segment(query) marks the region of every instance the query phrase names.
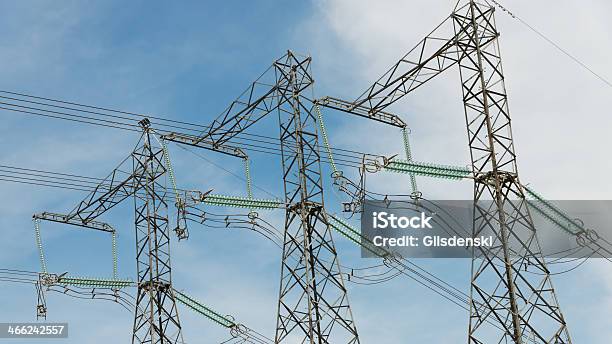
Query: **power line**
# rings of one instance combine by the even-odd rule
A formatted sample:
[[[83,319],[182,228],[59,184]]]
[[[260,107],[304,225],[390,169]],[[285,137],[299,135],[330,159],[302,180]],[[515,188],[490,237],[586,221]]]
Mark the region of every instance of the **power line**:
[[[152,123],[157,130],[163,133],[169,133],[178,130],[188,131],[188,135],[198,134],[211,127],[204,125],[167,119],[156,116],[146,115],[71,102],[3,90],[0,93],[9,94],[14,97],[0,96],[7,101],[0,102],[0,109],[18,113],[50,118],[66,120],[84,124],[94,125],[135,132],[140,132],[138,121],[144,117],[153,119]],[[227,142],[237,144],[249,150],[259,152],[279,155],[280,142],[278,138],[257,134],[242,132]],[[347,158],[338,160],[346,163],[345,166],[352,167],[358,166],[363,155],[374,155],[347,149],[332,148],[336,155]],[[19,99],[14,96],[24,97],[28,99]],[[330,163],[323,158],[323,162]],[[70,106],[77,106],[83,109]],[[21,104],[26,102],[28,105]],[[29,99],[37,99],[35,101]],[[101,111],[112,112],[107,113]],[[63,104],[58,105],[53,103]]]
[[[560,52],[569,58],[574,62],[594,76],[604,83],[609,87],[612,88],[612,83],[606,78],[602,75],[598,73],[592,68],[565,49],[541,32],[521,18],[517,16],[512,12],[495,0],[491,0],[495,5],[510,16],[518,21],[547,42]]]
[[[93,125],[135,132],[140,132],[137,124],[109,121],[89,116],[79,115],[56,111],[49,111],[44,109],[6,103],[0,102],[2,104],[14,107],[10,108],[0,105],[0,109],[19,113],[64,120]],[[256,139],[249,139],[238,136],[229,140],[228,143],[237,145],[249,151],[262,153],[279,156],[281,155],[280,148],[280,144],[276,142],[268,142]],[[374,155],[371,154],[355,152],[351,154],[343,152],[352,152],[348,150],[343,150],[336,155],[346,157],[349,159],[336,158],[340,165],[347,167],[357,167],[361,166],[361,155]],[[325,163],[330,163],[327,158],[322,157],[321,161]],[[171,131],[163,130],[163,126],[161,133],[168,133]],[[289,145],[289,149],[294,148]]]
[[[234,177],[246,183],[247,181],[245,178],[229,170],[200,154],[191,149],[188,148],[181,145],[177,146],[182,149],[191,153],[199,158],[204,160],[210,164],[228,173]],[[251,184],[257,189],[275,198],[276,198],[280,199],[281,198],[265,189],[260,187],[253,183]]]
[[[0,181],[6,181],[39,186],[45,186],[56,187],[69,190],[86,191],[93,191],[101,178],[89,177],[67,173],[52,172],[48,171],[4,165],[0,165],[0,167],[9,170],[4,172],[9,174],[0,174]],[[410,261],[407,260],[397,263],[412,272],[417,276],[406,275],[417,282],[447,299],[457,305],[459,303],[452,298],[465,302],[466,294],[450,284],[441,279],[432,273]],[[258,187],[262,191],[274,197],[277,196],[266,190]],[[33,272],[23,271],[25,273],[31,273]],[[172,199],[169,195],[167,199]],[[233,173],[229,170],[228,173]],[[449,294],[447,296],[442,294]]]

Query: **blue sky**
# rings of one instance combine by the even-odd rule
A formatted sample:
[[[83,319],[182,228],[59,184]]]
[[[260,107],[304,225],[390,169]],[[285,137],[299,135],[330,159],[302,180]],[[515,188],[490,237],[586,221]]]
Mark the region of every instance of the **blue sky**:
[[[312,55],[317,94],[354,98],[451,11],[453,1],[339,1],[308,2],[241,1],[164,3],[107,1],[2,2],[0,89],[14,91],[207,124],[288,48]],[[612,143],[608,133],[612,120],[605,111],[611,91],[510,18],[497,13],[521,177],[551,199],[611,199],[612,185],[599,182],[611,175],[612,163],[599,158]],[[254,233],[215,230],[192,224],[190,240],[172,245],[173,284],[224,314],[231,314],[246,325],[271,337],[274,331],[280,250]],[[138,137],[121,131],[0,112],[0,164],[102,177],[131,151]],[[467,313],[404,277],[376,286],[348,285],[356,322],[364,343],[462,343],[466,339]],[[468,159],[458,73],[451,71],[394,108],[412,127],[414,155],[416,160],[465,165]],[[609,61],[611,25],[604,15],[612,10],[606,0],[581,4],[547,1],[529,6],[517,0],[504,2],[510,9],[551,36],[603,74],[612,77]],[[31,215],[42,210],[67,212],[83,197],[83,193],[0,182],[1,267],[38,270]],[[610,263],[595,261],[553,280],[575,343],[609,343],[611,332],[612,286]],[[129,341],[133,315],[114,304],[48,294],[49,321],[70,322],[71,334],[66,343],[101,343]],[[50,270],[88,276],[111,276],[110,237],[44,222],[42,230]],[[333,146],[390,155],[402,152],[401,137],[397,131],[337,113],[325,113]],[[245,183],[192,154],[170,146],[179,186],[186,188],[211,189],[227,194],[244,194]],[[103,218],[119,229],[119,275],[135,278],[133,216],[130,201]],[[0,322],[34,320],[35,293],[32,287],[2,283],[0,297]],[[229,337],[227,331],[181,307],[180,312],[186,343],[219,342]],[[280,162],[272,157],[254,154],[253,175],[255,185],[281,196]],[[417,262],[468,291],[469,261],[424,260]],[[428,198],[468,198],[471,194],[471,185],[418,179]],[[376,175],[367,187],[383,193],[409,189],[406,176]],[[359,258],[359,249],[338,237],[336,241],[344,265],[359,267],[373,263]],[[207,158],[237,174],[242,174],[242,164],[201,150]],[[277,137],[279,133],[272,119],[253,129]],[[331,190],[325,194],[329,211],[337,211],[340,200]],[[280,226],[283,213],[270,213],[265,218]],[[258,189],[256,197],[270,197]],[[568,21],[581,23],[569,28]]]

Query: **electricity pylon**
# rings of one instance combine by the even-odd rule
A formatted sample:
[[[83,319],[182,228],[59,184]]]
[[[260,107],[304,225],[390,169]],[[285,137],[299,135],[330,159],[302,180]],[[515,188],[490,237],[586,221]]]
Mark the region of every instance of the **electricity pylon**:
[[[281,132],[280,136],[286,208],[284,238],[276,334],[276,343],[359,343],[358,335],[351,312],[330,228],[323,205],[323,191],[320,166],[320,156],[315,117],[312,113],[313,99],[307,98],[306,93],[311,92],[314,81],[310,71],[311,58],[299,56],[290,51],[274,62],[270,68],[221,113],[201,135],[197,136],[175,133],[165,136],[168,140],[214,150],[225,144],[270,113],[277,112],[280,120]],[[380,116],[383,121],[389,117]]]
[[[132,342],[141,343],[178,343],[183,341],[175,297],[171,280],[170,249],[170,232],[168,226],[168,212],[166,200],[166,186],[160,183],[160,178],[164,176],[166,172],[164,161],[164,150],[162,144],[153,134],[148,121],[141,122],[144,132],[140,145],[132,153],[133,175],[138,176],[134,181],[134,189],[141,192],[134,192],[136,237],[137,249],[136,255],[138,276],[138,287],[136,301],[136,311],[133,329],[133,337]]]
[[[339,266],[336,249],[331,234],[331,230],[324,207],[324,203],[316,118],[312,111],[313,103],[302,94],[313,82],[310,72],[310,57],[299,59],[289,51],[286,57],[274,63],[277,71],[277,84],[283,86],[279,91],[287,100],[278,109],[280,116],[280,133],[285,201],[288,207],[285,216],[284,238],[276,335],[276,342],[303,343],[358,343],[359,339],[348,301],[347,292]],[[301,258],[296,261],[289,258],[296,254]]]
[[[136,252],[138,277],[135,315],[133,329],[132,343],[183,343],[183,338],[171,278],[168,220],[166,197],[166,187],[162,181],[166,173],[164,162],[164,149],[146,118],[139,122],[143,131],[137,146],[129,156],[82,201],[68,215],[56,216],[49,218],[54,221],[98,229],[105,229],[94,220],[131,196],[134,196],[136,236]]]
[[[559,306],[546,264],[541,252],[532,218],[527,207],[524,191],[519,181],[502,67],[498,44],[499,34],[495,26],[494,9],[487,1],[460,0],[451,15],[422,40],[357,99],[344,109],[362,108],[370,115],[377,114],[454,65],[459,65],[474,185],[474,212],[473,235],[492,233],[495,239],[494,246],[489,249],[480,247],[474,254],[472,266],[470,319],[468,343],[571,343],[566,323]]]
[[[465,112],[474,181],[474,218],[473,235],[478,236],[485,233],[495,234],[494,248],[480,251],[473,259],[472,267],[469,343],[504,343],[511,340],[517,343],[529,342],[546,343],[571,343],[570,337],[551,282],[549,271],[543,258],[533,222],[518,175],[507,99],[498,41],[499,33],[495,27],[494,7],[470,1],[456,7],[453,16],[455,32],[464,31],[468,34],[458,40],[457,45],[464,56],[459,62]],[[485,323],[485,319],[497,319],[504,332],[492,335],[490,325]],[[493,202],[480,202],[488,198]]]

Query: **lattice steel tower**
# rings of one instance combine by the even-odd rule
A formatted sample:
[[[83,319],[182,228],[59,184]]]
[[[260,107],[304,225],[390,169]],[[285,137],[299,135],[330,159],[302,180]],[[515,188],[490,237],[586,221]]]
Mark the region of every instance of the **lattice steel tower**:
[[[159,182],[166,173],[166,168],[164,164],[164,150],[160,140],[152,133],[147,120],[141,122],[144,132],[140,144],[134,151],[132,155],[134,182],[134,191],[138,282],[138,289],[132,343],[181,343],[183,339],[171,279],[170,250],[170,234],[168,226],[168,213],[166,199],[167,186]]]
[[[336,251],[324,206],[316,117],[313,112],[313,102],[305,96],[307,90],[312,86],[313,80],[310,73],[310,57],[300,58],[290,52],[275,63],[279,95],[286,99],[278,108],[281,130],[280,135],[285,196],[287,207],[285,219],[284,240],[276,335],[275,342],[300,343],[359,343],[358,335],[349,305],[346,288],[341,274]]]
[[[566,323],[559,306],[536,234],[536,230],[525,200],[524,190],[519,180],[518,175],[505,87],[498,42],[499,36],[495,23],[493,6],[486,1],[460,0],[455,7],[453,13],[404,56],[347,108],[363,108],[371,115],[380,113],[387,107],[453,66],[459,65],[474,184],[474,198],[475,204],[473,234],[493,233],[495,240],[493,249],[480,248],[474,254],[472,267],[469,343],[571,343]]]
[[[222,147],[259,121],[274,112],[278,114],[280,122],[280,137],[286,212],[277,323],[275,343],[359,343],[358,336],[349,305],[347,295],[324,206],[316,117],[312,112],[315,101],[307,96],[312,95],[313,80],[310,70],[311,57],[300,56],[290,51],[278,59],[213,121],[199,136],[176,133],[163,136],[168,140],[238,156],[236,149]]]
[[[96,228],[96,219],[131,196],[134,196],[136,238],[136,252],[138,277],[135,316],[132,343],[182,343],[183,339],[171,279],[168,220],[166,197],[164,154],[163,146],[150,126],[149,120],[145,118],[139,122],[143,132],[136,147],[130,155],[100,183],[95,187],[93,191],[68,214],[54,221]]]
[[[462,5],[458,4],[453,14],[455,32],[467,32],[456,43],[463,57],[459,62],[472,167],[475,179],[474,188],[475,211],[473,231],[475,236],[485,233],[495,233],[495,248],[480,252],[483,257],[473,257],[469,335],[469,343],[504,343],[508,342],[567,343],[571,342],[536,235],[536,230],[526,202],[523,188],[519,181],[509,113],[498,41],[499,34],[495,25],[493,6],[470,1]],[[503,333],[492,334],[490,325],[485,320],[496,320],[504,329]],[[479,202],[491,198],[493,202]]]

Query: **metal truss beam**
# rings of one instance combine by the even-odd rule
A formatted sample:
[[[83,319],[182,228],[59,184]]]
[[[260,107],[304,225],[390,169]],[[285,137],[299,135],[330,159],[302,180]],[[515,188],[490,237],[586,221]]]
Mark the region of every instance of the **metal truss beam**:
[[[126,199],[136,191],[135,187],[138,183],[139,176],[132,173],[131,161],[128,157],[102,181],[96,186],[94,190],[73,209],[66,217],[64,222],[69,223],[81,222],[85,226],[112,208]]]
[[[230,147],[224,149],[222,148],[228,141],[283,105],[289,99],[283,94],[287,91],[286,77],[278,78],[278,60],[271,66],[217,117],[209,127],[198,136],[189,136],[174,133],[164,136],[167,140],[198,146],[236,156],[236,148]],[[303,90],[313,84],[314,80],[308,75],[308,79],[304,79],[301,86]],[[305,63],[311,59],[302,59],[300,63]]]
[[[406,123],[398,116],[387,112],[381,111],[372,112],[372,110],[360,105],[356,105],[348,101],[328,96],[326,96],[315,101],[318,105],[341,111],[363,117],[397,127],[404,128],[406,127]]]
[[[82,227],[98,230],[111,233],[115,233],[115,229],[107,223],[98,221],[91,220],[86,223],[78,220],[73,217],[71,218],[67,215],[49,212],[43,212],[38,214],[33,215],[33,218],[36,219],[72,225]]]
[[[452,14],[440,24],[397,62],[373,84],[351,103],[350,108],[359,108],[370,116],[377,114],[409,93],[415,90],[456,64],[470,51],[464,51],[458,48],[457,43],[467,35],[466,31],[454,31]]]
[[[184,134],[176,133],[168,133],[170,134],[163,135],[162,138],[168,141],[192,146],[206,149],[221,153],[232,156],[244,159],[248,158],[247,154],[241,149],[237,147],[231,146],[226,144],[222,144],[215,142],[193,135]]]

